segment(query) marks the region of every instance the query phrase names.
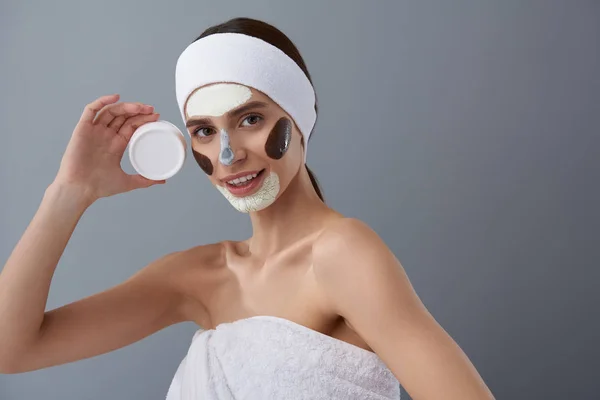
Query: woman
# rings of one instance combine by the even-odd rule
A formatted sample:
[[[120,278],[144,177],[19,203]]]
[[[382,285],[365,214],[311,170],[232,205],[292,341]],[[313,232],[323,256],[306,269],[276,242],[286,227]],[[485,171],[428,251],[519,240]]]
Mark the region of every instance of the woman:
[[[151,105],[118,102],[118,95],[104,96],[86,106],[66,150],[55,180],[49,185],[36,214],[0,274],[0,372],[11,373],[30,371],[92,357],[129,345],[180,321],[195,321],[200,327],[168,390],[168,398],[303,398],[378,399],[399,397],[398,380],[414,399],[485,399],[494,398],[467,357],[427,311],[413,289],[399,261],[370,227],[355,219],[346,218],[326,205],[316,180],[305,164],[308,141],[316,120],[317,105],[309,73],[296,47],[282,32],[264,22],[239,17],[208,29],[182,53],[176,66],[177,99],[191,140],[194,157],[210,181],[237,209],[250,215],[254,232],[248,240],[219,242],[173,253],[156,260],[118,286],[45,313],[45,306],[52,275],[81,214],[99,198],[164,183],[124,173],[119,164],[134,129],[159,117]]]

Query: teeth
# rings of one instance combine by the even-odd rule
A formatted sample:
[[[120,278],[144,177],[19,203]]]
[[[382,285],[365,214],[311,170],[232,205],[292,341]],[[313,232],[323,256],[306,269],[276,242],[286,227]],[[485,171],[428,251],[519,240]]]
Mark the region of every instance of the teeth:
[[[254,173],[256,174],[250,174],[246,176],[243,176],[226,182],[232,185],[240,186],[242,184],[251,180],[255,178],[258,174]]]

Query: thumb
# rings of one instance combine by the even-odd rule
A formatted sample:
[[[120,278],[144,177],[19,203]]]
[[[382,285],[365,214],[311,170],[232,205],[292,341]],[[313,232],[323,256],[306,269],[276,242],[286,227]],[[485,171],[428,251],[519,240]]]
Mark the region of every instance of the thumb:
[[[134,189],[145,188],[159,184],[163,184],[166,183],[166,180],[153,180],[146,178],[139,174],[134,174],[136,175],[130,175],[131,188]]]

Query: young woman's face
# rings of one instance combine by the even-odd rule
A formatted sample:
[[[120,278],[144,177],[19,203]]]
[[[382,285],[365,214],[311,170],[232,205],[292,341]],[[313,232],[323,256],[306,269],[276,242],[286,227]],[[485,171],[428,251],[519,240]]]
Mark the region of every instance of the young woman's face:
[[[301,135],[290,116],[266,95],[254,89],[236,84],[225,83],[206,86],[198,89],[189,96],[185,106],[186,126],[191,136],[192,149],[195,159],[211,181],[236,209],[243,212],[259,211],[272,204],[285,189],[298,172],[304,158]]]

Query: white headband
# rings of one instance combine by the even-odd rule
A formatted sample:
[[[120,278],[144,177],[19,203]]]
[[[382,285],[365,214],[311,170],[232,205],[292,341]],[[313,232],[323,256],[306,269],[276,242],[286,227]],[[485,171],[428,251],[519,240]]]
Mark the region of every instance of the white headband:
[[[231,33],[220,33],[207,36],[192,43],[181,53],[176,66],[176,94],[179,107],[185,124],[185,104],[191,93],[198,88],[212,83],[236,83],[251,87],[267,95],[293,118],[304,137],[305,155],[309,137],[316,121],[315,100],[314,88],[301,68],[281,50],[260,39],[243,34]]]

